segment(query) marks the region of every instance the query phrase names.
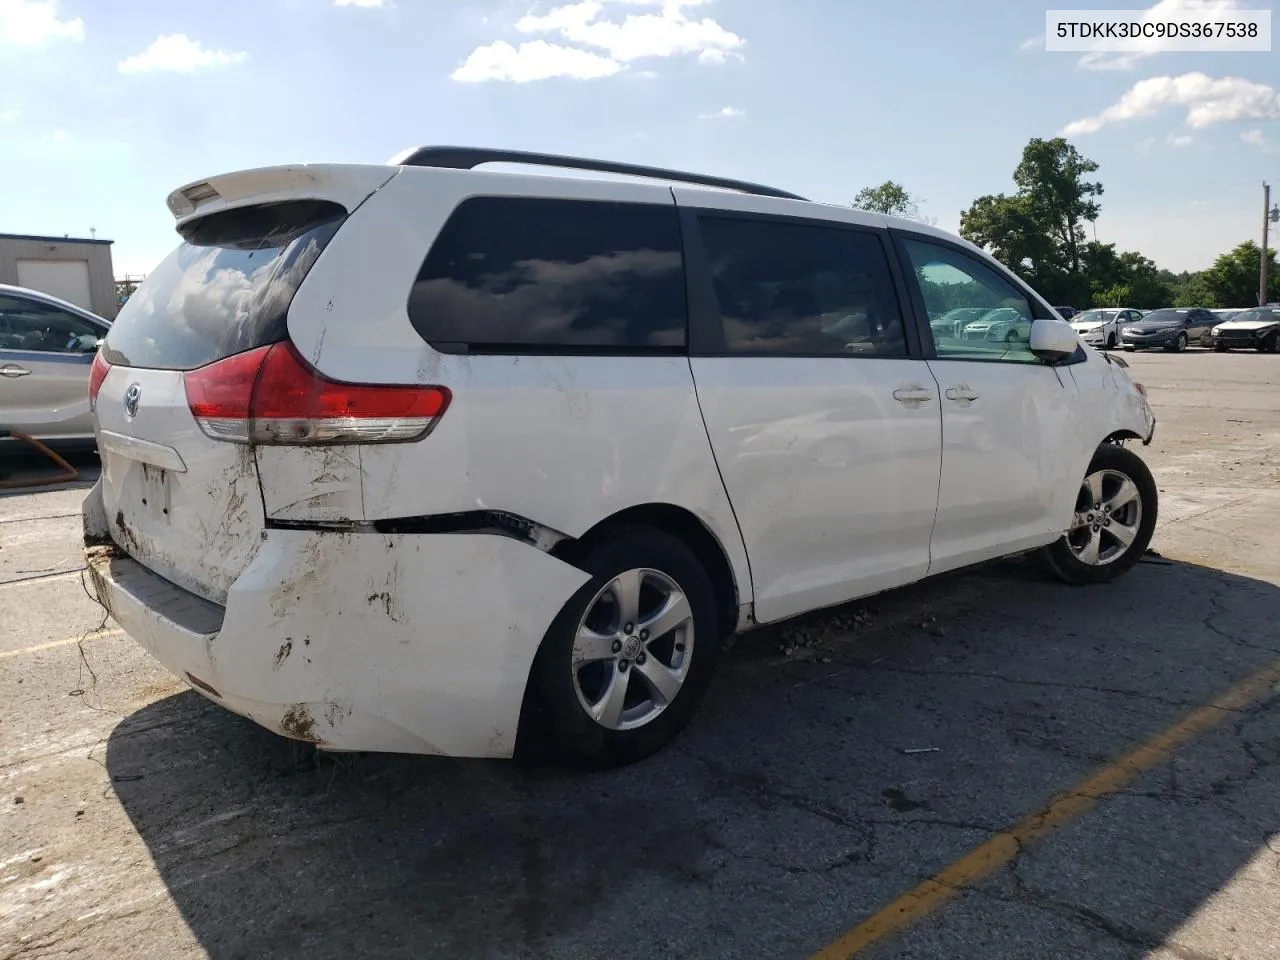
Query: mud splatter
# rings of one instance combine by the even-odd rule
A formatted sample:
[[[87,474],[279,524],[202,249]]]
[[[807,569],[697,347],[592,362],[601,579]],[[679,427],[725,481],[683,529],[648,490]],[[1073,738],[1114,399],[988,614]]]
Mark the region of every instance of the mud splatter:
[[[316,732],[316,724],[306,704],[299,704],[292,705],[280,720],[280,728],[285,735],[295,739],[313,743],[321,742]]]
[[[292,650],[292,640],[288,638],[280,647],[273,659],[273,669],[278,669],[289,656]]]

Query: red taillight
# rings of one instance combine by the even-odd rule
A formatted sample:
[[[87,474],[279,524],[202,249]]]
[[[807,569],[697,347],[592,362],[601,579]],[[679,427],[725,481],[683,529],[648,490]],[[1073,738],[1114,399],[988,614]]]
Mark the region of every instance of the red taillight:
[[[90,370],[89,381],[89,402],[91,412],[96,406],[96,399],[102,384],[110,370],[110,365],[102,355],[101,348],[95,353]]]
[[[286,445],[408,441],[423,438],[447,408],[451,395],[447,388],[434,386],[387,386],[344,383],[327,379],[310,366],[288,342],[248,351],[187,373],[184,378],[189,406],[201,429],[211,438],[235,442]]]

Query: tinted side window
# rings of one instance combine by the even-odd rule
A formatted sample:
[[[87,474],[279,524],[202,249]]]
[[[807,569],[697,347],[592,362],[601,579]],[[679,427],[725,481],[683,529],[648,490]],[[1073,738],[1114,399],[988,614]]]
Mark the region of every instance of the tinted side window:
[[[643,204],[528,198],[479,197],[465,200],[447,221],[421,268],[410,297],[409,314],[413,326],[426,341],[446,349],[450,345],[480,352],[683,352],[686,341],[685,281],[678,215],[674,205]]]
[[[903,320],[881,238],[870,232],[823,226],[707,215],[699,218],[729,353],[738,354],[906,357]]]
[[[914,239],[905,239],[903,243],[917,280],[928,313],[930,329],[939,359],[971,359],[1039,363],[1029,347],[1030,331],[1034,315],[1028,299],[1009,281],[982,261],[947,246]]]
[[[19,297],[0,296],[0,348],[7,349],[64,353],[84,353],[93,351],[104,331],[89,321],[52,305]]]

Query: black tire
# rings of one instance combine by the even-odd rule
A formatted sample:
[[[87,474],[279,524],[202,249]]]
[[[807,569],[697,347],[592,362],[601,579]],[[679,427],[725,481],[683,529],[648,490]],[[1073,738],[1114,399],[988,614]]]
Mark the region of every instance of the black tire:
[[[1179,334],[1175,341],[1171,344],[1164,347],[1167,351],[1180,353],[1186,350],[1188,343],[1188,339],[1186,333],[1184,332]]]
[[[1229,348],[1225,344],[1221,343],[1214,343],[1213,348],[1214,352],[1227,352]]]
[[[1106,344],[1106,349],[1110,350],[1115,348],[1117,343],[1115,334],[1110,334],[1107,339]]]
[[[1137,347],[1126,345],[1125,344],[1122,348],[1124,352],[1135,352],[1136,348]]]
[[[715,591],[707,572],[692,551],[680,539],[648,527],[625,527],[590,549],[574,563],[592,576],[570,599],[547,630],[532,668],[521,732],[525,758],[549,758],[597,767],[621,766],[641,760],[665,746],[687,725],[700,703],[714,671],[715,661],[722,637]],[[594,721],[578,698],[571,661],[578,625],[601,590],[619,574],[640,568],[657,571],[674,580],[689,602],[693,624],[693,639],[687,676],[671,702],[646,725],[626,730],[612,730]]]
[[[1130,569],[1139,561],[1150,543],[1158,517],[1158,491],[1154,480],[1144,461],[1133,452],[1119,445],[1107,443],[1099,447],[1089,465],[1086,476],[1102,470],[1114,471],[1129,478],[1138,489],[1142,512],[1138,524],[1137,535],[1122,555],[1104,565],[1091,565],[1080,560],[1071,549],[1066,535],[1038,552],[1039,561],[1053,576],[1069,584],[1078,585],[1108,582],[1117,578]]]
[[[1278,341],[1278,334],[1274,331],[1257,344],[1257,348],[1259,352],[1274,353],[1277,351]]]

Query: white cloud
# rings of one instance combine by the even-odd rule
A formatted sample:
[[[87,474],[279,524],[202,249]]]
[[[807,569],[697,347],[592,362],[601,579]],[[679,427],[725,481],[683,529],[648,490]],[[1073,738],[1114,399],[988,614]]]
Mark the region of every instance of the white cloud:
[[[590,78],[614,75],[636,60],[694,55],[704,64],[721,64],[731,57],[740,59],[745,40],[710,18],[692,18],[685,11],[707,0],[613,0],[613,11],[620,5],[653,8],[614,19],[602,0],[580,0],[521,17],[513,27],[523,35],[548,35],[563,43],[537,40],[514,46],[501,40],[476,49],[453,76],[463,81],[502,80],[524,83],[515,76],[529,80],[563,76]],[[529,70],[512,68],[512,64],[528,62],[532,65]]]
[[[1242,133],[1240,138],[1243,142],[1259,146],[1263,146],[1267,143],[1267,139],[1261,129],[1252,129]]]
[[[1191,145],[1194,139],[1191,135],[1182,135],[1171,133],[1167,136],[1166,141],[1169,145],[1177,147],[1183,147]]]
[[[334,5],[340,7],[347,6],[351,6],[367,8],[375,8],[384,6],[384,0],[334,0]]]
[[[1198,71],[1174,77],[1166,76],[1149,78],[1136,84],[1114,104],[1096,115],[1079,119],[1068,124],[1062,131],[1065,136],[1093,133],[1107,125],[1152,115],[1168,107],[1187,107],[1186,123],[1194,129],[1231,121],[1280,119],[1280,93],[1271,87],[1236,77],[1212,78]]]
[[[71,137],[70,133],[67,130],[59,129],[52,134],[52,140],[56,143],[65,143],[70,141]]]
[[[1119,52],[1091,52],[1084,54],[1078,62],[1078,66],[1083,69],[1099,71],[1118,70],[1131,70],[1144,60],[1160,52],[1158,45],[1162,42],[1156,38],[1141,43],[1149,49]],[[1242,0],[1160,0],[1155,5],[1148,9],[1142,18],[1143,22],[1157,22],[1167,18],[1170,14],[1181,11],[1202,11],[1212,13],[1225,13],[1243,8]]]
[[[14,109],[8,109],[0,112],[0,123],[14,123],[22,116],[21,111]]]
[[[59,0],[0,0],[0,44],[10,44],[22,47],[37,47],[49,40],[66,39],[79,41],[84,39],[84,22],[79,18],[61,19],[59,15]]]
[[[730,106],[726,106],[712,113],[701,114],[699,118],[705,120],[731,118],[741,118],[746,116],[746,111]]]
[[[200,41],[190,39],[184,34],[158,36],[142,53],[127,58],[119,62],[118,69],[121,74],[135,74],[151,72],[162,72],[191,73],[202,70],[238,64],[247,58],[247,53],[205,49]]]
[[[520,83],[563,77],[583,80],[611,76],[623,69],[620,63],[594,53],[537,39],[515,47],[504,41],[499,41],[477,48],[451,76],[454,81],[469,83],[489,81],[502,81]]]
[[[1023,40],[1019,45],[1018,49],[1021,51],[1029,51],[1037,49],[1044,49],[1045,37],[1042,33]]]

